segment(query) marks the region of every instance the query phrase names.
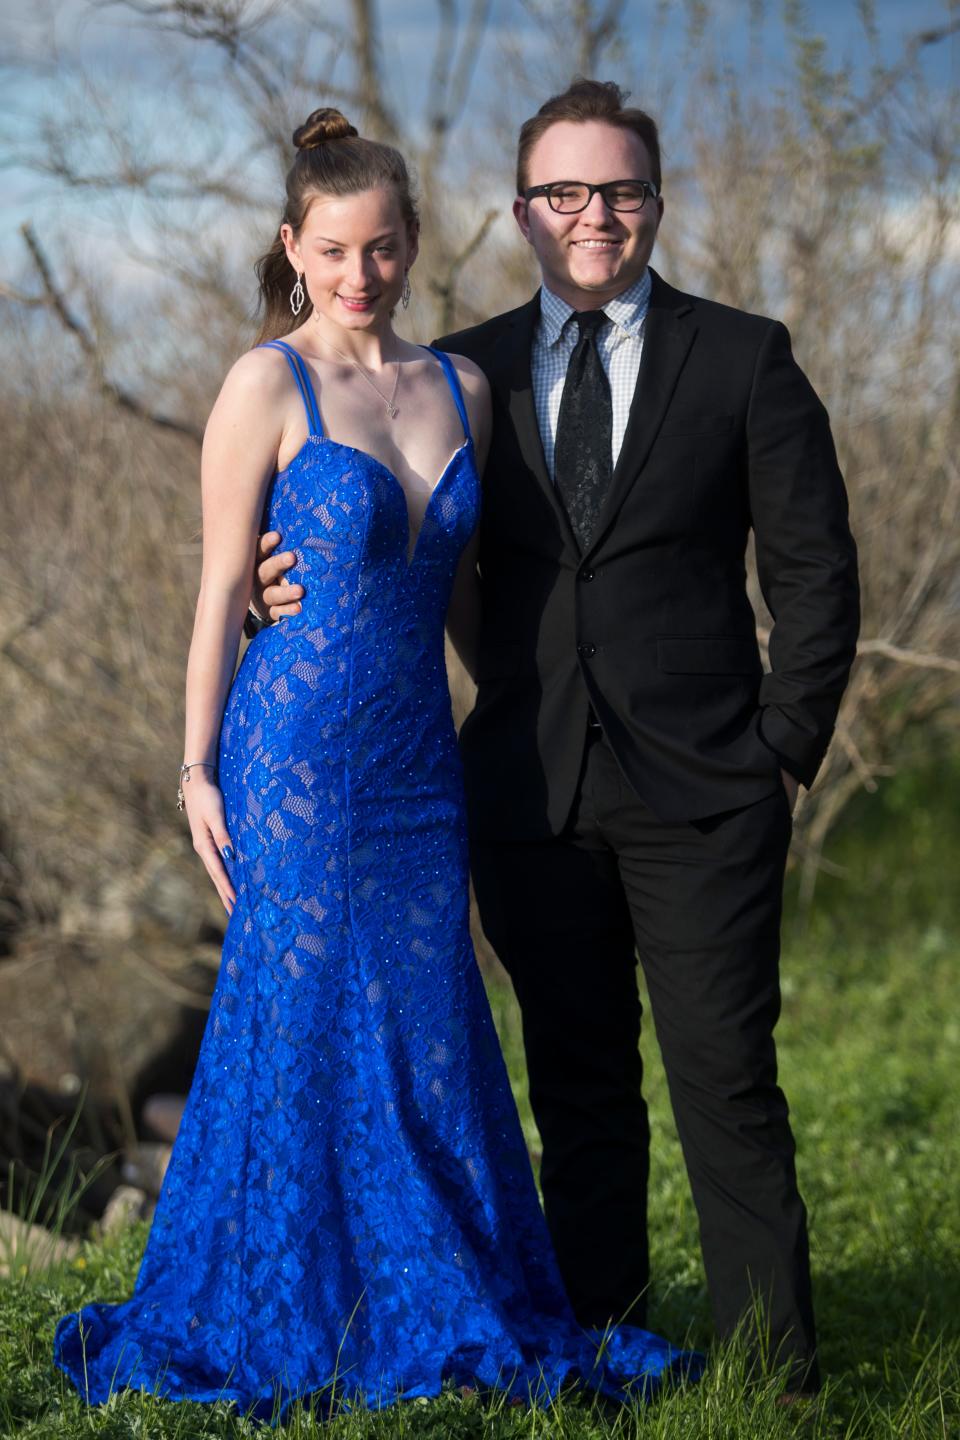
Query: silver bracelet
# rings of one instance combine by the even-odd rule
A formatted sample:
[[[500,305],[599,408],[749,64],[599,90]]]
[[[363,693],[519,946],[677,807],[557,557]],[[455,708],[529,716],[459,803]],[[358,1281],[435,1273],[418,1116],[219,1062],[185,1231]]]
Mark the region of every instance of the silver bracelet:
[[[183,811],[185,803],[185,798],[183,790],[183,784],[189,782],[190,777],[189,772],[194,766],[201,766],[216,771],[216,764],[212,762],[190,762],[180,766],[177,799],[177,809]]]

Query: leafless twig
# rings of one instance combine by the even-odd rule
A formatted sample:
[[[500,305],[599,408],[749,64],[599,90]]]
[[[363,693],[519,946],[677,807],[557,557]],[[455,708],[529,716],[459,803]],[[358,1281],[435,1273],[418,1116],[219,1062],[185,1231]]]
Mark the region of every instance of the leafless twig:
[[[481,247],[498,215],[498,211],[490,209],[485,215],[480,225],[466,245],[449,262],[446,273],[442,279],[430,278],[430,288],[439,297],[441,304],[438,329],[442,333],[447,333],[454,328],[457,281],[465,266]]]
[[[182,435],[199,447],[203,438],[202,430],[191,423],[150,409],[131,393],[105,376],[103,369],[102,358],[95,340],[80,320],[70,309],[53,276],[51,267],[30,222],[21,225],[21,232],[40,276],[48,303],[66,329],[76,337],[88,361],[92,373],[101,391],[121,407],[154,426]]]

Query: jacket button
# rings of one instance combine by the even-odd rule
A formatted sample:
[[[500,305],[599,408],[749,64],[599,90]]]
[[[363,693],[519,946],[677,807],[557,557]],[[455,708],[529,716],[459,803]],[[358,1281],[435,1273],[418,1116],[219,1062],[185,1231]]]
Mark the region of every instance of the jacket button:
[[[589,582],[593,581],[595,577],[595,571],[588,569],[580,572],[580,579],[584,582]]]
[[[582,643],[577,646],[577,652],[580,657],[586,659],[592,658],[596,653],[596,646],[592,643]]]

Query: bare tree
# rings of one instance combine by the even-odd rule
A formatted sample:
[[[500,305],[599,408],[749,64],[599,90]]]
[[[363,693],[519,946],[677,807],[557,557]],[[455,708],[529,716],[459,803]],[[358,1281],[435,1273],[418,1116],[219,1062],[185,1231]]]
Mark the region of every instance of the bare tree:
[[[440,0],[425,92],[414,115],[392,91],[383,22],[372,0],[354,0],[332,19],[328,6],[229,0],[99,0],[90,7],[153,37],[166,80],[161,106],[65,73],[58,106],[26,141],[17,136],[15,158],[66,197],[104,206],[125,265],[138,277],[133,295],[38,226],[23,231],[23,267],[0,286],[8,350],[18,358],[1,383],[7,528],[0,544],[0,680],[5,698],[0,763],[11,780],[0,801],[0,919],[23,976],[39,979],[21,1034],[35,1039],[46,1020],[40,979],[57,973],[76,1046],[86,1015],[112,1003],[111,975],[132,975],[147,999],[113,1027],[127,1038],[103,1073],[130,1077],[139,1036],[176,997],[202,997],[218,954],[219,917],[172,806],[180,726],[180,698],[198,558],[197,441],[221,374],[251,339],[251,261],[272,236],[292,128],[318,103],[338,103],[368,132],[399,143],[416,164],[423,188],[424,240],[408,324],[425,339],[521,301],[533,286],[526,249],[500,237],[495,217],[508,194],[515,122],[578,71],[622,75],[634,66],[623,0],[568,0],[549,9],[548,41],[535,57],[491,55],[511,81],[482,104],[473,91],[491,17],[489,0]],[[957,101],[924,83],[922,58],[956,31],[956,20],[913,38],[893,65],[876,54],[865,81],[830,66],[821,44],[792,20],[792,66],[778,90],[756,88],[710,61],[710,6],[685,5],[683,86],[670,92],[665,219],[657,263],[677,285],[788,320],[798,355],[829,407],[849,487],[864,579],[864,640],[827,763],[798,817],[797,844],[810,894],[830,828],[851,796],[890,772],[907,731],[951,712],[957,697],[959,532]],[[644,55],[663,39],[667,8],[657,7]],[[460,713],[471,698],[463,676],[453,678]],[[867,46],[878,44],[869,6],[862,5]],[[526,0],[527,21],[546,24],[539,0]],[[762,640],[771,623],[756,595]],[[79,985],[97,970],[100,990]]]

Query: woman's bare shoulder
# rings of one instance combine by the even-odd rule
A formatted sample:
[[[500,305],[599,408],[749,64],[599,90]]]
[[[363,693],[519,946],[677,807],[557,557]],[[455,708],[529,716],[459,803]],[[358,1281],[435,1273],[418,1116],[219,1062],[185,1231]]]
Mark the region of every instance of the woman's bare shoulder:
[[[254,436],[275,447],[278,443],[290,416],[295,413],[296,385],[284,354],[268,348],[256,347],[239,356],[227,372],[207,422],[205,445],[226,437],[238,435]]]
[[[489,383],[483,370],[473,361],[467,357],[456,353],[449,353],[448,357],[453,364],[461,383],[466,391],[478,398],[489,397]]]
[[[256,346],[238,357],[227,373],[224,381],[223,390],[240,399],[271,401],[285,396],[295,384],[287,358],[280,352],[266,346]]]

